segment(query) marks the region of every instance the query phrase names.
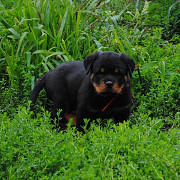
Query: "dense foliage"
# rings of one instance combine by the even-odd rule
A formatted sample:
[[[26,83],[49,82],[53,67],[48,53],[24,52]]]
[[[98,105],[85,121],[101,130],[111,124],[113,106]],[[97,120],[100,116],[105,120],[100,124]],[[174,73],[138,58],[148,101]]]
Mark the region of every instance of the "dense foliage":
[[[180,101],[180,45],[179,41],[180,13],[180,1],[172,0],[166,1],[160,0],[148,1],[130,0],[126,1],[118,0],[105,1],[99,0],[83,0],[79,1],[63,0],[25,0],[6,0],[0,2],[0,106],[0,179],[31,179],[39,178],[46,179],[62,177],[66,179],[92,179],[96,178],[123,179],[178,179],[180,171],[179,136],[179,125],[180,115],[179,111]],[[66,133],[54,131],[50,124],[49,113],[44,110],[42,100],[45,94],[41,93],[40,98],[42,102],[38,102],[39,113],[36,118],[28,110],[29,104],[28,100],[29,94],[36,80],[44,73],[52,69],[64,61],[81,60],[87,55],[98,50],[103,51],[109,50],[119,52],[124,52],[134,59],[138,66],[137,70],[133,73],[132,86],[134,97],[133,111],[129,121],[123,124],[115,125],[109,120],[104,128],[94,124],[83,136],[69,126]]]

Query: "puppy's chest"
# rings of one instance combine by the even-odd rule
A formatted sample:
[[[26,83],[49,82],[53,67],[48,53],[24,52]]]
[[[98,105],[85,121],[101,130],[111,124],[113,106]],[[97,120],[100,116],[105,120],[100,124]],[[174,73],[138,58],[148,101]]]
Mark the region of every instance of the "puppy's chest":
[[[120,99],[114,99],[113,101],[113,97],[112,99],[104,100],[92,100],[87,103],[85,107],[85,110],[89,112],[90,113],[95,113],[103,116],[108,114],[112,114],[114,112],[120,111],[124,109],[127,105],[123,103]]]

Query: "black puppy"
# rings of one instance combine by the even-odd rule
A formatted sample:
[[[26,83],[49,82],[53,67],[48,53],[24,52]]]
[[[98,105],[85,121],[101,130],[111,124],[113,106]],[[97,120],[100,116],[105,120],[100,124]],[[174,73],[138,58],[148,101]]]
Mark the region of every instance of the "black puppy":
[[[55,118],[57,117],[57,110],[62,108],[61,116],[68,118],[68,114],[75,114],[76,118],[76,122],[74,123],[80,131],[84,123],[83,118],[87,118],[93,120],[100,118],[114,118],[115,123],[121,122],[128,119],[130,114],[132,103],[132,96],[130,84],[130,77],[132,77],[132,73],[135,69],[135,65],[134,61],[124,54],[120,54],[110,51],[105,52],[97,52],[90,55],[86,57],[83,61],[65,62],[49,72],[43,75],[36,83],[30,95],[30,99],[32,102],[30,109],[31,111],[40,91],[44,88],[46,91],[48,98],[52,100],[54,104],[52,113],[52,117]]]

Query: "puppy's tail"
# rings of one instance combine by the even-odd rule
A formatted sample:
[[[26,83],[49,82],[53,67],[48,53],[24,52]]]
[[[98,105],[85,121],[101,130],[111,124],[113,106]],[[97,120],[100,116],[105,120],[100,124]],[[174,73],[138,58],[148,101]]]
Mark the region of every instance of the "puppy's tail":
[[[44,74],[44,75],[40,77],[40,79],[36,82],[34,87],[32,91],[31,92],[29,100],[31,100],[32,104],[31,102],[30,108],[30,111],[33,111],[34,109],[34,105],[40,92],[44,87],[45,86],[45,82],[46,74]]]

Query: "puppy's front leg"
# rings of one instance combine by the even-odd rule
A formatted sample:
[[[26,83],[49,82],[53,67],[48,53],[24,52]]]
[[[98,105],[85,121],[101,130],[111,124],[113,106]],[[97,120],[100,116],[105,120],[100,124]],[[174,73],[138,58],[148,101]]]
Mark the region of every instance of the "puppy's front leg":
[[[85,126],[83,119],[84,118],[79,118],[77,115],[77,126],[76,126],[78,131],[83,132],[81,133],[85,133],[84,129],[83,128],[84,124]]]
[[[84,124],[85,125],[83,118],[83,111],[81,107],[78,107],[76,111],[77,116],[76,121],[76,126],[78,130],[79,131],[85,133],[84,129],[83,128]]]
[[[127,121],[130,115],[131,109],[129,108],[122,110],[118,112],[115,112],[114,115],[114,122],[117,123],[123,123],[123,121]]]

